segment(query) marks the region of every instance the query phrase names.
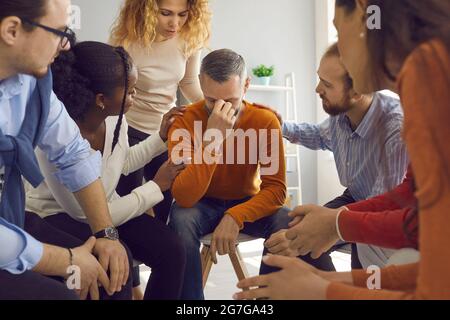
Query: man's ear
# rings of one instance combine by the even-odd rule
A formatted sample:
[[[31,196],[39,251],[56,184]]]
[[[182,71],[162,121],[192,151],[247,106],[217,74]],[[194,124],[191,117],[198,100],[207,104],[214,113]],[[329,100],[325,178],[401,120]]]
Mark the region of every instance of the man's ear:
[[[10,16],[3,19],[0,23],[0,38],[6,45],[11,46],[15,44],[20,34],[20,32],[23,32],[22,26],[22,22],[19,17],[14,16]]]
[[[357,102],[363,98],[363,95],[358,93],[352,88],[351,88],[348,93],[350,101],[352,104]]]
[[[251,77],[247,77],[245,81],[244,88],[244,95],[246,94],[250,85],[251,81]]]

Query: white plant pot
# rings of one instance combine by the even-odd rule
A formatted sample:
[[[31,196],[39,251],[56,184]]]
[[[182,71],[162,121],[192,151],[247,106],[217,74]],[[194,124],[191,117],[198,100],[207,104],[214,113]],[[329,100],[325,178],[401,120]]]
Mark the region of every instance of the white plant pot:
[[[270,84],[271,78],[272,77],[258,77],[259,84],[262,85],[268,86]]]

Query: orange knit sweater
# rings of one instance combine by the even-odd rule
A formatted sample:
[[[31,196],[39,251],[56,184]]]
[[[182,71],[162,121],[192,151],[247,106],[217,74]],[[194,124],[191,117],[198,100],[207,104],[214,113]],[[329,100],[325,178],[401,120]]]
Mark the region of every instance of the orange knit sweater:
[[[284,151],[280,126],[279,122],[273,112],[246,102],[234,129],[241,129],[245,132],[255,131],[257,140],[251,143],[249,139],[245,139],[245,143],[239,143],[237,137],[234,137],[234,148],[223,148],[223,159],[225,163],[196,163],[195,159],[201,159],[205,150],[201,144],[202,137],[207,127],[208,115],[203,100],[188,107],[184,115],[176,119],[170,129],[168,146],[170,158],[174,158],[174,154],[181,156],[180,148],[182,144],[188,154],[183,154],[182,158],[191,157],[193,163],[189,164],[176,178],[172,187],[172,193],[178,205],[182,207],[193,207],[202,197],[210,197],[225,200],[236,200],[251,197],[248,201],[229,209],[226,213],[231,215],[242,229],[244,222],[253,222],[263,217],[273,214],[284,204],[286,196],[286,184]],[[260,168],[271,168],[278,168],[274,174],[260,175]],[[200,121],[201,135],[195,139],[195,121]],[[245,154],[245,164],[238,161],[238,154]],[[276,141],[272,141],[271,134],[272,129],[277,133]],[[251,157],[248,151],[253,149],[252,153],[256,160],[250,161]],[[266,162],[265,155],[274,160],[270,163]],[[261,140],[263,133],[268,144]],[[266,150],[262,150],[261,145],[268,146]],[[271,146],[278,147],[273,149],[274,154],[271,153]],[[234,155],[227,153],[230,150],[234,150]],[[266,129],[267,133],[259,130]],[[222,145],[227,146],[227,141]],[[195,148],[196,142],[199,147]],[[230,165],[228,160],[232,160]]]
[[[399,76],[398,82],[405,118],[404,135],[413,168],[417,190],[416,195],[419,201],[419,246],[421,257],[419,264],[385,268],[381,274],[381,282],[382,290],[366,290],[366,280],[369,276],[363,271],[352,271],[355,286],[334,283],[330,284],[327,291],[327,297],[331,299],[450,299],[450,255],[448,251],[450,244],[450,81],[450,57],[448,49],[441,41],[433,40],[418,47],[406,61]]]

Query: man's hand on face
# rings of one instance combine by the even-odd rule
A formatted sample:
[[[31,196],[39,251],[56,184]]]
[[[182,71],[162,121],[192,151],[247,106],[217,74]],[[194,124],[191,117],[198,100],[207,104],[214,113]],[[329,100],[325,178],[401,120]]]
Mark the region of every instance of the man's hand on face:
[[[211,256],[214,263],[217,263],[216,251],[220,255],[224,255],[230,253],[235,253],[236,240],[237,240],[239,233],[239,226],[232,216],[228,214],[225,214],[221,221],[214,231],[211,242]]]
[[[235,124],[236,118],[236,114],[235,116],[236,111],[233,107],[232,104],[223,100],[217,100],[209,117],[207,126],[207,130],[212,129],[219,130],[222,134],[223,140],[217,142],[222,142],[231,134],[231,130]]]

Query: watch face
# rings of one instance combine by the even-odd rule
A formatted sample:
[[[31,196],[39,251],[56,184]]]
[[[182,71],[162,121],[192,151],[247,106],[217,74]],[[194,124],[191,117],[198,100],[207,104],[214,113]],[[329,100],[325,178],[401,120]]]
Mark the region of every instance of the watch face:
[[[119,237],[118,232],[116,228],[110,227],[105,230],[106,236],[109,239],[113,240],[117,240]]]

